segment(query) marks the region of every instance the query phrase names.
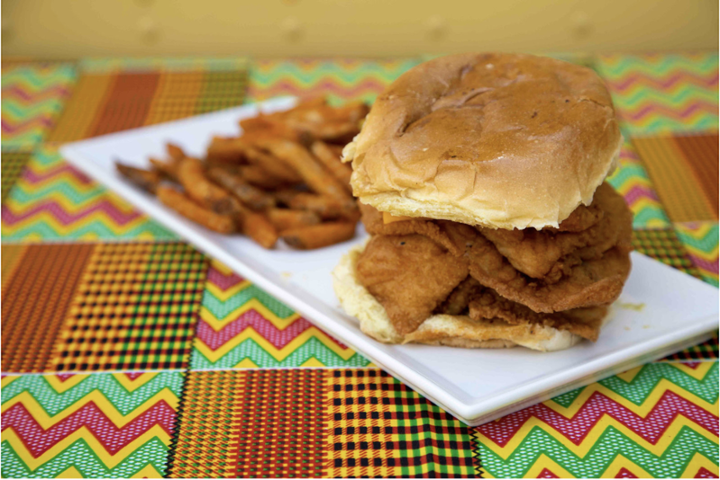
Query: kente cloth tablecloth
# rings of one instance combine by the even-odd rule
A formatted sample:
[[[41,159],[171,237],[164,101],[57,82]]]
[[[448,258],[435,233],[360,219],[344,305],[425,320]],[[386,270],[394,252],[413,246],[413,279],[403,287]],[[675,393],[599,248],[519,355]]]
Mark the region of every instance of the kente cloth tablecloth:
[[[355,99],[370,101],[393,79],[423,59],[315,59],[310,60],[184,59],[95,59],[61,62],[3,59],[2,82],[2,477],[11,477],[575,477],[718,477],[718,338],[477,427],[466,426],[268,294],[202,254],[67,164],[57,150],[65,142],[185,117],[282,95],[327,96],[336,104]],[[718,54],[702,53],[664,55],[558,55],[595,69],[610,87],[625,136],[619,168],[608,181],[623,195],[635,215],[633,241],[637,250],[717,287],[718,278]]]

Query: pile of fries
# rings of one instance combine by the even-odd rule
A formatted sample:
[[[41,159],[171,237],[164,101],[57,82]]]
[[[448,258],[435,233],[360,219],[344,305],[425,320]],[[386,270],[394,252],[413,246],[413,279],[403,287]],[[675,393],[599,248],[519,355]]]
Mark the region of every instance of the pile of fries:
[[[239,122],[244,132],[240,137],[214,137],[203,160],[188,156],[177,145],[167,144],[167,160],[150,158],[151,169],[143,170],[116,162],[117,170],[134,184],[156,195],[162,203],[197,223],[222,234],[243,233],[265,248],[274,248],[279,238],[291,247],[299,249],[315,249],[344,241],[354,237],[359,211],[350,186],[351,167],[340,160],[342,149],[358,132],[369,108],[362,102],[332,108],[323,99],[303,101],[291,110],[258,116]]]

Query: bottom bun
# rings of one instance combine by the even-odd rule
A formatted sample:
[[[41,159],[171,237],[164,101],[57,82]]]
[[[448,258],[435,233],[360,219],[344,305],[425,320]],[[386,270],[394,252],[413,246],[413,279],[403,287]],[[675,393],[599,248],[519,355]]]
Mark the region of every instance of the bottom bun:
[[[361,330],[366,334],[384,343],[416,343],[467,348],[509,348],[517,345],[540,351],[555,351],[569,348],[581,341],[582,337],[569,332],[541,325],[513,325],[497,319],[480,321],[475,321],[464,315],[452,315],[440,314],[431,316],[422,323],[418,329],[404,336],[400,335],[394,328],[384,308],[377,300],[357,279],[356,265],[365,245],[359,245],[351,249],[341,260],[332,273],[334,290],[344,310],[359,320]]]

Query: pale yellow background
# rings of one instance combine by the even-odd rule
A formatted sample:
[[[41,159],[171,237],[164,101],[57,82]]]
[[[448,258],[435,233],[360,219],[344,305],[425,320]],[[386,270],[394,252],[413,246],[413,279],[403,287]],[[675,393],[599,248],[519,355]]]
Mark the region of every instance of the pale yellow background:
[[[594,1],[562,0],[551,1],[523,0],[474,1],[468,0],[413,1],[401,0],[271,0],[265,1],[173,0],[4,0],[2,4],[2,54],[54,58],[71,58],[83,56],[169,56],[190,55],[275,57],[280,56],[391,56],[492,50],[546,52],[674,51],[718,48],[718,0],[598,0]]]

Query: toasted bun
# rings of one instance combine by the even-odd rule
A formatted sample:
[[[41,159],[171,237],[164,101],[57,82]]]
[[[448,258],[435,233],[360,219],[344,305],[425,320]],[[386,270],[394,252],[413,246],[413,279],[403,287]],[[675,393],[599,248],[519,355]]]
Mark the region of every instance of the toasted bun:
[[[356,266],[360,254],[364,249],[364,244],[353,248],[344,256],[333,271],[333,286],[343,308],[348,314],[357,318],[364,333],[384,343],[416,343],[471,348],[504,348],[518,345],[541,351],[553,351],[567,349],[583,339],[579,336],[571,333],[540,325],[511,325],[498,320],[480,322],[471,320],[468,316],[434,315],[424,321],[416,331],[404,336],[400,335],[393,327],[384,308],[377,300],[357,279]]]
[[[394,215],[424,217],[504,229],[556,226],[581,204],[590,204],[595,190],[614,168],[622,140],[610,96],[601,79],[590,69],[548,58],[516,54],[463,54],[435,59],[415,67],[400,77],[377,99],[365,121],[361,132],[345,150],[344,160],[353,162],[352,188],[362,202]]]

